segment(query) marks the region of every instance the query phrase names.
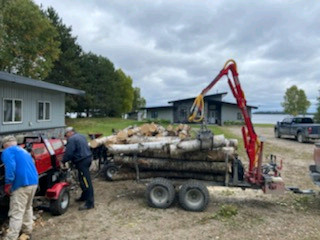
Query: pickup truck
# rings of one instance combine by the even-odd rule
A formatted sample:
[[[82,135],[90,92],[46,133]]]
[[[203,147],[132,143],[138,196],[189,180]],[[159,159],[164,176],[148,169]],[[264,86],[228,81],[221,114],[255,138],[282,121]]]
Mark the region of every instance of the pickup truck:
[[[306,117],[295,117],[291,118],[286,118],[281,122],[277,122],[274,129],[275,137],[280,138],[285,135],[286,136],[292,136],[296,138],[298,142],[302,143],[311,140],[316,140],[320,139],[320,124],[314,124],[312,118]]]

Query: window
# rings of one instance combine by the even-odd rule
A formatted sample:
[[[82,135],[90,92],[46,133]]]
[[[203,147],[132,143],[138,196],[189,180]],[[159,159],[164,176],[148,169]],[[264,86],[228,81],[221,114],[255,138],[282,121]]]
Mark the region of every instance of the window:
[[[156,111],[151,111],[151,118],[158,118],[158,112]]]
[[[3,102],[3,123],[21,123],[22,121],[22,100],[16,99],[4,99]]]
[[[50,106],[50,102],[45,102],[39,101],[38,104],[38,116],[37,118],[39,121],[50,120],[50,114],[51,116],[50,112],[51,112]]]

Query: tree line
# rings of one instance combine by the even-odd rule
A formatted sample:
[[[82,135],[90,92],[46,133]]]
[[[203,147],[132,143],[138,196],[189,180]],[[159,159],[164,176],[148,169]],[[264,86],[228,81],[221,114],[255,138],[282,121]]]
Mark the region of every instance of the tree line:
[[[280,104],[283,106],[285,114],[286,113],[295,116],[300,115],[304,115],[306,114],[309,107],[310,107],[311,103],[307,98],[306,94],[305,94],[304,90],[300,89],[295,85],[292,86],[286,90],[286,92],[284,96],[284,101]],[[314,117],[315,122],[320,122],[320,97],[318,97],[317,109],[316,113]]]
[[[93,116],[119,116],[124,113],[136,110],[145,106],[146,102],[140,93],[140,89],[133,86],[133,79],[120,69],[115,69],[114,65],[108,58],[89,52],[85,52],[77,42],[77,38],[72,35],[72,28],[65,25],[55,10],[51,7],[43,9],[38,6],[31,0],[0,0],[0,70],[68,87],[80,89],[86,91],[86,95],[83,97],[79,96],[67,95],[66,100],[66,112],[84,112]]]

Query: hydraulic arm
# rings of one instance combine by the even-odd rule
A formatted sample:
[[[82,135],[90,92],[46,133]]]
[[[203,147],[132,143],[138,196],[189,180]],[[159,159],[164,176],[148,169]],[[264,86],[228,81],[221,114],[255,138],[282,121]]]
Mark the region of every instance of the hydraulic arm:
[[[189,119],[190,122],[202,122],[204,119],[204,100],[203,98],[208,91],[225,75],[228,79],[228,83],[235,98],[236,98],[237,104],[241,111],[245,124],[242,128],[242,133],[244,144],[249,160],[249,168],[246,177],[249,182],[260,185],[262,183],[261,168],[263,147],[263,143],[259,141],[257,134],[255,133],[253,125],[247,108],[245,96],[239,81],[236,62],[233,60],[228,60],[225,64],[223,68],[220,72],[205,89],[203,89],[199,96],[195,100],[190,110],[190,114]],[[230,79],[229,73],[232,75]]]

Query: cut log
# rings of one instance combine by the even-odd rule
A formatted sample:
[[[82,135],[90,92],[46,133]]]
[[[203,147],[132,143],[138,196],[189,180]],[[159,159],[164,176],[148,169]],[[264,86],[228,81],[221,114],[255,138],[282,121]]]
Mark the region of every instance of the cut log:
[[[225,135],[215,135],[213,138],[209,139],[201,140],[197,139],[182,141],[177,144],[172,144],[171,143],[169,152],[173,155],[179,155],[186,152],[190,152],[202,150],[209,150],[215,148],[222,147],[226,146],[226,142],[224,136]]]
[[[147,142],[132,144],[127,144],[123,145],[119,144],[115,144],[108,146],[109,153],[118,154],[124,153],[122,154],[128,154],[139,153],[145,151],[160,151],[167,152],[169,148],[168,145],[171,144],[166,141],[161,141],[163,142]],[[170,143],[177,143],[181,140],[178,139],[174,140]]]
[[[205,174],[201,173],[187,172],[182,172],[162,171],[147,171],[143,172],[139,172],[139,179],[143,179],[159,177],[183,179],[195,179],[211,181],[220,182],[224,182],[225,180],[225,176],[219,175]],[[137,179],[137,177],[136,172],[124,172],[120,171],[111,177],[113,181],[122,180],[133,180]]]
[[[134,127],[136,128],[129,129],[127,133],[129,137],[133,136],[134,135],[141,132],[141,128],[139,127]]]
[[[201,141],[197,139],[192,140],[180,141],[180,139],[174,140],[171,142],[166,141],[152,142],[144,142],[137,144],[133,144],[119,145],[115,144],[108,147],[110,153],[117,154],[122,154],[120,153],[127,154],[140,153],[144,151],[157,151],[170,152],[171,155],[178,155],[185,152],[190,152],[202,150],[208,150],[214,148],[226,146],[226,142],[223,135],[218,135],[210,139],[203,140]]]
[[[234,158],[235,150],[233,147],[222,147],[224,148],[219,148],[208,151],[199,151],[186,153],[182,153],[177,155],[172,155],[169,153],[153,151],[154,152],[146,152],[138,153],[137,155],[138,157],[153,158],[158,158],[173,159],[191,161],[206,161],[221,162],[225,162],[226,160],[226,154],[229,154],[229,160],[231,160]]]
[[[141,133],[146,136],[151,136],[156,133],[157,133],[158,128],[156,124],[152,123],[150,124],[144,124],[140,127],[141,129]]]
[[[167,126],[166,130],[170,132],[170,131],[174,131],[174,129],[172,125],[171,124]]]
[[[122,141],[121,142],[125,141],[128,137],[128,130],[122,130],[118,132],[116,136],[118,141]]]
[[[227,139],[226,142],[226,146],[233,147],[236,149],[237,149],[238,145],[238,140],[236,139]]]
[[[188,130],[184,130],[180,131],[178,135],[180,139],[187,139],[185,138],[189,137],[189,135],[187,131]]]
[[[117,143],[117,139],[116,135],[111,135],[111,136],[96,138],[98,139],[94,139],[89,142],[90,147],[92,148],[96,148],[104,144],[107,145]]]
[[[146,158],[138,157],[136,161],[139,167],[139,168],[147,170],[163,170],[172,171],[195,172],[210,173],[221,174],[225,174],[228,169],[228,164],[221,162],[192,161],[188,161],[169,159],[150,158]],[[114,159],[115,163],[121,165],[134,168],[135,164],[134,158],[129,156],[115,156]]]
[[[126,140],[127,143],[130,144],[138,143],[153,142],[165,142],[172,143],[174,140],[174,142],[179,141],[179,138],[177,137],[161,137],[153,136],[149,137],[145,136],[140,136],[134,135]]]

